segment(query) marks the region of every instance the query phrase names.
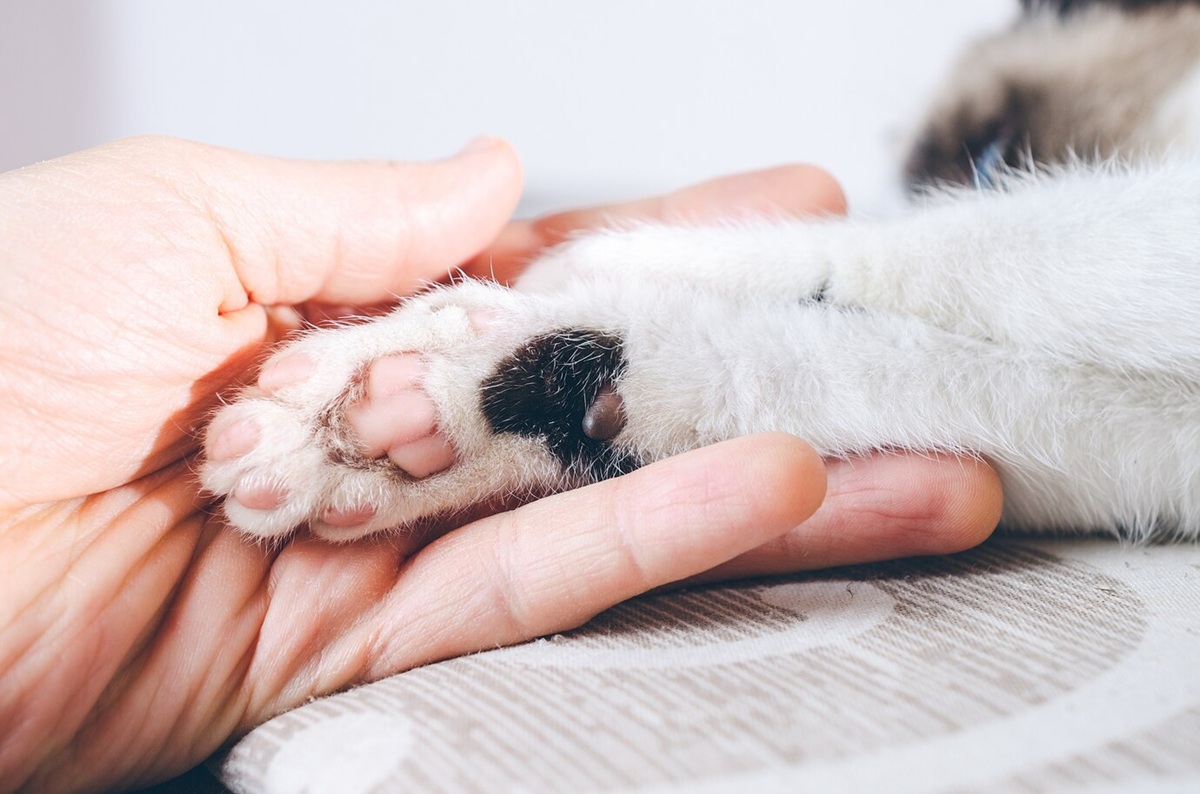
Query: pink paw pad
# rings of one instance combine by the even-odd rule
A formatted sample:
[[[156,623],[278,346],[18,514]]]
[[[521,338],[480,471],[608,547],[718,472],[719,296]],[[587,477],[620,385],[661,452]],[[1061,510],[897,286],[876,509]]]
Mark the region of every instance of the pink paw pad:
[[[454,463],[455,457],[454,449],[441,433],[433,434],[406,444],[395,446],[388,450],[388,456],[392,462],[413,477],[420,479],[430,476],[448,468]]]
[[[484,334],[497,322],[498,312],[490,309],[475,309],[468,312],[468,320],[473,330],[478,334]]]
[[[455,461],[453,448],[438,430],[436,408],[421,387],[427,368],[419,356],[413,353],[379,358],[369,367],[366,378],[366,394],[362,400],[347,410],[347,420],[357,437],[361,453],[370,458],[387,457],[412,477],[424,478],[448,468]]]
[[[367,522],[374,517],[376,511],[374,507],[368,505],[345,509],[330,508],[324,511],[321,518],[322,522],[336,528],[351,528]]]
[[[248,418],[243,418],[216,430],[214,436],[207,445],[208,459],[215,461],[229,461],[244,455],[254,448],[259,439],[259,429],[256,423]]]
[[[244,507],[257,510],[273,510],[285,502],[288,494],[282,487],[269,484],[251,484],[243,483],[234,490],[233,497]]]

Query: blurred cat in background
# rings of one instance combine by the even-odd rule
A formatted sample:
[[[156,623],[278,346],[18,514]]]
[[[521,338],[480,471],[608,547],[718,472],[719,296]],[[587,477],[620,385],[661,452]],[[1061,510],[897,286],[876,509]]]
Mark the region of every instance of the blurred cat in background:
[[[948,82],[934,102],[906,164],[905,177],[910,188],[919,189],[946,183],[987,186],[1003,167],[1024,168],[1083,160],[1130,159],[1155,156],[1200,147],[1200,2],[1184,0],[1022,0],[1024,14],[1011,28],[974,44],[957,63]]]

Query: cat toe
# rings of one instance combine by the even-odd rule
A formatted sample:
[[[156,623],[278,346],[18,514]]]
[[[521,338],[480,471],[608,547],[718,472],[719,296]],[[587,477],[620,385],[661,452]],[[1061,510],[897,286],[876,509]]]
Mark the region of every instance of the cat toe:
[[[308,518],[325,477],[324,459],[320,450],[307,443],[309,437],[304,424],[285,406],[259,395],[242,400],[223,409],[210,426],[204,445],[204,458],[199,478],[207,492],[225,497],[224,512],[230,523],[255,537],[273,537],[290,532]]]
[[[251,451],[259,440],[259,427],[251,418],[241,418],[228,421],[221,425],[214,424],[210,429],[207,445],[207,456],[210,461],[225,462],[236,460]]]
[[[287,489],[276,483],[249,480],[238,485],[230,496],[245,507],[250,509],[263,511],[276,509],[285,503],[289,497]]]
[[[355,437],[361,454],[368,459],[388,458],[396,466],[412,478],[423,479],[444,470],[454,463],[454,449],[439,428],[436,406],[423,390],[423,379],[427,370],[425,363],[418,354],[403,354],[376,359],[367,369],[362,398],[346,409],[346,421]]]

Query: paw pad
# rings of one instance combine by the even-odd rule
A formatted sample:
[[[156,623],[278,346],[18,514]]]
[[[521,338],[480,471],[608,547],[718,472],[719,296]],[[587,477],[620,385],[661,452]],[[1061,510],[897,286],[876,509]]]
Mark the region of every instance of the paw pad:
[[[216,417],[209,431],[201,477],[210,492],[226,496],[225,513],[232,525],[259,537],[280,537],[307,523],[313,534],[339,543],[460,510],[504,494],[532,493],[605,478],[631,471],[641,463],[621,443],[627,408],[619,390],[625,367],[621,336],[570,327],[553,331],[544,305],[498,286],[470,282],[415,298],[395,313],[374,322],[309,333],[264,365],[254,387]]]
[[[615,389],[625,369],[622,344],[618,337],[591,330],[563,329],[531,339],[500,363],[496,371],[481,387],[483,412],[495,433],[511,433],[542,440],[567,470],[579,472],[589,479],[603,479],[632,471],[639,463],[631,456],[617,451],[610,443],[624,426],[623,402]]]

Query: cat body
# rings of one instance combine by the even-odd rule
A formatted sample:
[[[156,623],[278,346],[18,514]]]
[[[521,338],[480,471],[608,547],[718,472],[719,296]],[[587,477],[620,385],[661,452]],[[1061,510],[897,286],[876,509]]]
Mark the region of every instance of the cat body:
[[[1093,163],[1115,158],[1127,160],[1200,150],[1200,2],[1139,0],[1025,2],[1028,11],[1013,27],[974,43],[962,56],[931,106],[904,169],[909,187],[954,183],[972,185],[988,182],[988,168],[1003,163],[1020,167],[1065,163],[1079,157]]]
[[[910,182],[988,182],[992,189],[939,189],[897,219],[748,220],[704,227],[649,225],[596,233],[572,241],[533,264],[512,289],[476,281],[433,289],[372,323],[307,333],[275,356],[306,361],[305,378],[251,388],[214,419],[202,476],[206,488],[223,496],[230,523],[258,537],[282,536],[302,525],[331,540],[347,540],[444,514],[499,495],[553,491],[620,474],[700,445],[759,431],[793,432],[830,457],[874,450],[946,450],[983,455],[997,467],[1005,486],[1004,526],[1025,530],[1104,531],[1135,538],[1200,536],[1200,160],[1167,142],[1169,128],[1186,132],[1199,102],[1186,106],[1200,47],[1200,25],[1160,82],[1136,124],[1136,163],[1111,159],[1103,121],[1082,130],[1105,159],[1079,159],[1068,139],[1055,167],[1006,171],[999,163],[1051,151],[1030,102],[994,101],[990,113],[978,109],[979,77],[966,99],[950,88],[908,160]],[[412,362],[414,405],[433,410],[433,428],[413,444],[441,438],[454,449],[453,463],[429,472],[365,444],[352,419],[374,397],[370,370],[390,356]],[[1099,9],[1036,9],[1007,36],[1029,36],[1030,26],[1058,26],[1068,37],[1118,21],[1149,26],[1150,15],[1180,15],[1158,30],[1171,39],[1186,24],[1200,24],[1200,10],[1188,4],[1134,11],[1110,3]],[[235,423],[257,428],[253,448],[218,455],[218,438]],[[1007,98],[1032,84],[1008,79]]]

